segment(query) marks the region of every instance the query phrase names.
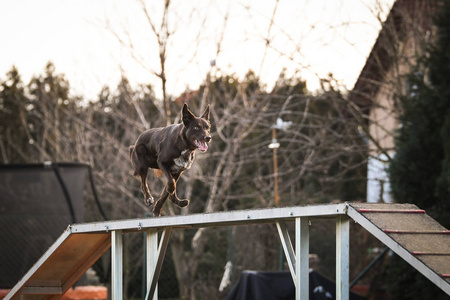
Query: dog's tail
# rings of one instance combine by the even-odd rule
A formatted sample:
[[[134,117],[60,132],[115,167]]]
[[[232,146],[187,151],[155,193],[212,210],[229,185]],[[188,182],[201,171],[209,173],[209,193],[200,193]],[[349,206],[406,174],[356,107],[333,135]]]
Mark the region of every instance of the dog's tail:
[[[129,151],[130,159],[132,159],[132,154],[134,150],[134,146],[129,146]]]
[[[134,150],[135,150],[135,146],[129,146],[129,150],[130,160],[134,170],[133,175],[133,176],[137,177],[139,175],[136,168],[135,162],[133,158]]]

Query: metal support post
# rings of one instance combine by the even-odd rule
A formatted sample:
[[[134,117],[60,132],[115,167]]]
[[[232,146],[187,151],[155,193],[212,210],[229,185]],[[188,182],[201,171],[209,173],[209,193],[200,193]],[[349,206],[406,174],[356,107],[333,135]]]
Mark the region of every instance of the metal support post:
[[[147,229],[146,238],[146,256],[147,260],[146,265],[146,280],[147,278],[146,287],[146,292],[150,288],[156,267],[158,256],[158,233],[155,228]],[[157,300],[158,296],[158,289],[156,284],[153,300]]]
[[[280,238],[281,242],[289,268],[291,275],[293,279],[294,283],[296,283],[296,275],[295,270],[296,260],[295,253],[289,234],[287,227],[285,222],[281,220],[277,220],[276,224]]]
[[[344,215],[338,215],[336,221],[336,300],[349,300],[349,238],[350,234],[349,225],[349,218]]]
[[[112,230],[111,233],[111,249],[112,269],[111,274],[112,272],[111,289],[111,298],[115,300],[123,300],[123,241],[122,230]]]
[[[156,256],[156,260],[152,261],[152,267],[147,267],[149,271],[148,273],[148,288],[147,293],[145,297],[145,300],[154,298],[152,299],[157,300],[156,287],[157,289],[157,284],[161,270],[167,248],[172,228],[173,227],[166,227],[163,231],[160,242],[159,246],[157,248]],[[147,249],[154,249],[155,245],[147,245]],[[155,254],[149,254],[149,252],[147,257],[151,257]],[[152,237],[151,240],[152,240],[156,237]],[[150,242],[149,240],[146,241]]]
[[[295,283],[296,289],[296,300],[309,300],[309,226],[309,222],[308,218],[295,218],[295,231],[296,237],[295,241],[296,247],[296,259],[295,263],[296,277]]]

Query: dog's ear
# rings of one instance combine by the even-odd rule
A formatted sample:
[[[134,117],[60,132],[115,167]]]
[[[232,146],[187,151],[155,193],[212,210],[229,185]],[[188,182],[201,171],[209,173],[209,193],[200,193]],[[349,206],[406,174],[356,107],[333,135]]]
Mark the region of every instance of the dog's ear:
[[[209,121],[210,105],[208,104],[207,108],[206,108],[201,117],[202,118],[208,121]]]
[[[189,109],[186,103],[183,105],[182,112],[182,118],[183,124],[187,127],[190,121],[195,118],[195,117]]]

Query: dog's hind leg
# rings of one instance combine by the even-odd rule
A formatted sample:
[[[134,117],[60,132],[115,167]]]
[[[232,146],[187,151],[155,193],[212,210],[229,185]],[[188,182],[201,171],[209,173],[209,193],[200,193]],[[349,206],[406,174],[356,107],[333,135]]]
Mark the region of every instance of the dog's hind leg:
[[[141,180],[141,187],[140,187],[145,199],[144,198],[144,203],[148,206],[152,205],[154,202],[152,195],[150,193],[147,182],[147,178],[148,168],[141,170],[140,174]]]
[[[168,166],[164,163],[158,161],[158,166],[159,168],[165,176],[167,180],[166,186],[165,189],[169,194],[173,194],[175,192],[176,186],[176,180],[179,178],[175,179],[174,179],[173,175],[172,175]]]
[[[167,199],[167,197],[170,197],[170,200],[175,204],[180,207],[184,207],[189,204],[189,200],[181,200],[177,197],[176,192],[176,184],[182,172],[176,174],[172,174],[167,166],[163,163],[157,163],[160,169],[167,178],[167,182],[166,186],[163,191],[160,198],[157,201],[154,207],[153,212],[154,216],[159,216],[162,207],[164,203]]]
[[[144,196],[144,202],[148,207],[154,202],[148,187],[147,180],[148,169],[148,165],[146,159],[148,156],[147,150],[145,146],[141,144],[130,147],[130,157],[132,164],[134,168],[134,176],[140,177],[141,183],[140,187],[142,192]]]

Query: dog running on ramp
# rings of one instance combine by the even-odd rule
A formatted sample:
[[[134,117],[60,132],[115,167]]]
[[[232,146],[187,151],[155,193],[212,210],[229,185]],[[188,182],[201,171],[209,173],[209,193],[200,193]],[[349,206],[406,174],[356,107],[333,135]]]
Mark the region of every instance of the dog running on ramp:
[[[162,206],[168,197],[176,206],[183,207],[189,205],[189,200],[185,199],[179,199],[176,193],[176,184],[182,173],[186,170],[190,168],[195,158],[195,153],[197,149],[205,153],[208,149],[208,144],[211,140],[210,131],[211,125],[209,120],[210,106],[208,106],[200,117],[196,117],[189,109],[186,103],[181,110],[182,116],[182,123],[159,128],[154,128],[144,131],[138,138],[134,146],[129,147],[130,157],[134,170],[133,175],[141,180],[141,189],[144,196],[144,203],[148,206],[153,205],[153,216],[160,216]],[[148,187],[147,180],[147,174],[149,168],[156,170],[160,170],[167,180],[167,183],[161,194],[159,199],[155,203]]]

